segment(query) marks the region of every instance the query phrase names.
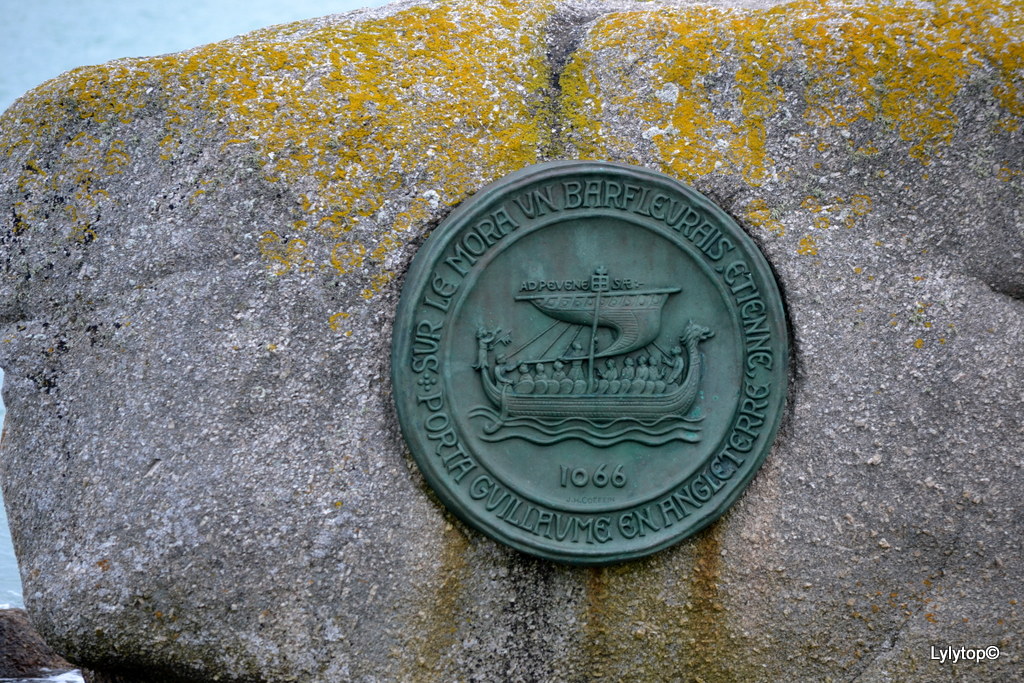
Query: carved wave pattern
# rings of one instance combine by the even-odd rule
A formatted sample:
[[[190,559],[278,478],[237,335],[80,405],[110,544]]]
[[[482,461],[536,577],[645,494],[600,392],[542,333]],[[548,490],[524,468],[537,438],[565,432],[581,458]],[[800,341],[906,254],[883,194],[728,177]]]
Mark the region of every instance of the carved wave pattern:
[[[626,442],[632,442],[651,447],[661,446],[677,440],[695,444],[701,440],[699,422],[704,418],[688,418],[671,415],[652,420],[624,417],[609,421],[599,421],[575,417],[556,419],[548,419],[533,417],[502,417],[500,413],[486,406],[479,406],[469,412],[469,418],[484,418],[483,430],[479,437],[486,442],[496,442],[517,438],[539,445],[550,445],[575,438],[595,447],[603,448]]]

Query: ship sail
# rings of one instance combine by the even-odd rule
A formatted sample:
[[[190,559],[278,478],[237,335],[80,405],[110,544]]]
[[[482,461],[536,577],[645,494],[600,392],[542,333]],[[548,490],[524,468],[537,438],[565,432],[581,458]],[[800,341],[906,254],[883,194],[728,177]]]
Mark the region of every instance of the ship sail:
[[[679,288],[594,292],[577,292],[569,294],[541,294],[516,296],[516,300],[527,300],[543,313],[558,320],[581,325],[591,326],[595,324],[613,331],[615,337],[611,344],[600,350],[595,350],[593,357],[599,358],[623,354],[644,347],[656,339],[660,331],[662,310],[670,294],[678,292]]]

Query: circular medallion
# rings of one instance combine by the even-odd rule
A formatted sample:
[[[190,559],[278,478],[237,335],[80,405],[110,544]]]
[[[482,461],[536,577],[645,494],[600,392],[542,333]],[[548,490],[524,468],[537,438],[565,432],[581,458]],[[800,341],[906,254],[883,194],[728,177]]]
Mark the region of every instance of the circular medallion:
[[[766,456],[779,423],[787,389],[787,331],[781,298],[767,262],[749,237],[722,211],[697,192],[664,175],[640,168],[600,162],[556,162],[529,167],[488,186],[459,208],[428,238],[407,275],[395,324],[392,362],[395,399],[403,434],[427,481],[446,505],[465,522],[497,540],[534,555],[575,564],[601,564],[645,555],[671,545],[711,523],[737,499]]]

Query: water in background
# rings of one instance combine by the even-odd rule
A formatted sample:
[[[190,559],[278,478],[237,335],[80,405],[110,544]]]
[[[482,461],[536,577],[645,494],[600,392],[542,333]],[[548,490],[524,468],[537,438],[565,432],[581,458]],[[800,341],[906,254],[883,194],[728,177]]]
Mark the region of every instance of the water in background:
[[[15,607],[23,607],[22,590],[17,564],[12,546],[6,512],[1,494],[0,497],[0,609]],[[22,678],[18,679],[2,678],[0,682],[9,681],[20,683],[85,683],[80,671],[76,669],[69,671],[56,673],[46,678]],[[4,422],[6,409],[0,396],[0,434]],[[0,386],[2,386],[4,374],[0,369]]]
[[[5,509],[0,504],[0,609],[14,607],[23,607],[22,588],[18,568],[11,541]]]
[[[222,0],[216,2],[177,2],[173,0],[33,0],[27,3],[3,0],[0,4],[0,20],[6,28],[0,46],[0,113],[27,90],[73,67],[101,63],[118,57],[154,55],[176,51],[227,38],[265,26],[385,4],[384,0]],[[20,578],[11,542],[6,513],[0,498],[0,605],[23,606]],[[0,401],[0,425],[5,414]]]
[[[22,589],[17,564],[12,546],[6,512],[1,493],[0,495],[0,607],[23,607]],[[0,397],[0,429],[1,431],[5,417],[5,408]],[[0,369],[0,386],[2,386],[3,373]]]

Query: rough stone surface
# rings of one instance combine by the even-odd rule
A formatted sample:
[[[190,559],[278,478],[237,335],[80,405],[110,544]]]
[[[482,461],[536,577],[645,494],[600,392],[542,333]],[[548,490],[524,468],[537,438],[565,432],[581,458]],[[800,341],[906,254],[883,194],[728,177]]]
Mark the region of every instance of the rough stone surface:
[[[1013,0],[919,3],[736,3],[735,7],[648,3],[517,3],[488,1],[404,5],[276,27],[185,53],[77,69],[31,91],[0,118],[0,354],[8,412],[0,469],[29,609],[42,635],[74,661],[115,675],[150,680],[779,680],[1006,680],[1021,670],[1024,423],[1024,10]],[[793,328],[791,401],[775,447],[751,487],[724,518],[688,542],[641,561],[602,569],[576,569],[530,559],[460,526],[431,496],[405,449],[395,421],[388,378],[390,327],[404,272],[422,239],[449,211],[483,184],[536,161],[564,158],[608,159],[652,167],[692,184],[736,218],[759,244],[778,274]],[[930,647],[1000,647],[996,661],[951,663],[932,659]]]
[[[43,640],[33,627],[26,612],[20,609],[0,609],[0,678],[27,678],[47,675],[72,669],[71,665],[52,650]]]

